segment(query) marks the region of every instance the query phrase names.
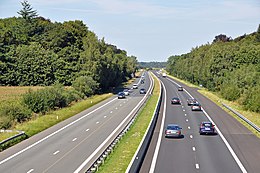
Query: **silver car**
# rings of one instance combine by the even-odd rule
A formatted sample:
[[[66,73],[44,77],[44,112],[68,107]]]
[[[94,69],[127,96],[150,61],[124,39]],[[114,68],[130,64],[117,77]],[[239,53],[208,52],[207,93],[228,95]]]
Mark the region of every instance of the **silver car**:
[[[179,125],[175,124],[168,124],[165,130],[165,135],[166,139],[168,137],[182,137],[181,129],[182,129]]]

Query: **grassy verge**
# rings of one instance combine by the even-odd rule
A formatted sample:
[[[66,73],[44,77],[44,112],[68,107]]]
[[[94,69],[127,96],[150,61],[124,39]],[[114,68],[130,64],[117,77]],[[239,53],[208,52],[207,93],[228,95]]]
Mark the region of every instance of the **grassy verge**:
[[[31,136],[40,132],[60,122],[73,116],[78,113],[79,113],[88,108],[112,96],[112,94],[104,94],[102,95],[96,95],[92,97],[88,98],[69,107],[64,108],[59,110],[53,111],[43,116],[41,116],[35,119],[25,123],[17,125],[15,128],[24,131],[29,136]]]
[[[116,147],[113,153],[110,154],[108,158],[105,162],[105,164],[100,167],[98,172],[104,173],[111,172],[109,173],[118,172],[125,172],[131,160],[139,145],[148,126],[153,115],[156,104],[159,96],[160,90],[159,82],[155,79],[155,87],[152,95],[147,102],[145,106],[139,114],[135,122],[132,126],[128,133],[124,136],[120,142]]]
[[[74,104],[71,106],[58,110],[50,112],[46,115],[35,118],[27,122],[25,122],[21,124],[17,124],[14,129],[15,130],[20,130],[25,131],[25,132],[28,136],[29,137],[42,131],[64,120],[73,116],[78,113],[79,113],[88,108],[112,96],[111,92],[110,94],[96,95]],[[0,141],[1,141],[10,137],[14,135],[13,133],[0,133]]]
[[[195,85],[183,80],[177,78],[173,76],[169,76],[176,80],[190,87],[194,87],[199,88],[198,92],[199,92],[214,102],[224,110],[236,119],[245,126],[251,131],[258,137],[260,138],[260,133],[258,132],[253,128],[245,122],[242,120],[236,115],[227,109],[223,106],[222,107],[222,103],[224,103],[241,114],[259,127],[260,127],[260,114],[258,113],[253,112],[244,110],[242,105],[241,105],[236,102],[228,101],[222,98],[221,97],[221,96],[216,93],[211,92],[206,89]]]

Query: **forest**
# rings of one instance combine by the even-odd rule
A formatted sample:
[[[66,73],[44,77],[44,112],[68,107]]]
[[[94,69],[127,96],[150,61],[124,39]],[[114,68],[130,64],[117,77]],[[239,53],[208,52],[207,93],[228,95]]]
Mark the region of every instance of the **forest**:
[[[169,57],[167,63],[167,71],[171,74],[177,77],[198,85],[202,85],[209,90],[219,93],[224,98],[231,101],[235,101],[243,105],[245,109],[256,112],[260,112],[260,45],[260,24],[256,32],[238,37],[234,39],[223,34],[216,36],[212,43],[209,43],[192,49],[189,53],[175,56]]]
[[[115,46],[105,42],[104,38],[99,39],[94,32],[90,31],[86,25],[81,21],[77,20],[73,21],[68,21],[61,23],[57,22],[53,22],[38,15],[36,9],[35,11],[26,0],[22,4],[22,8],[18,13],[20,17],[15,17],[0,19],[0,86],[48,86],[57,83],[67,86],[71,86],[76,79],[82,76],[88,76],[98,83],[98,91],[102,92],[112,87],[117,86],[128,79],[136,69],[137,61],[136,57],[132,56],[127,56],[127,52],[119,49]]]
[[[128,56],[126,51],[118,48],[114,45],[106,43],[104,38],[100,39],[81,21],[77,20],[73,21],[55,22],[38,15],[36,10],[32,8],[28,1],[21,2],[22,8],[18,13],[20,17],[13,17],[0,19],[0,86],[42,86],[43,89],[35,91],[30,90],[19,99],[0,102],[0,129],[7,129],[13,126],[16,122],[20,123],[31,119],[33,114],[39,114],[43,115],[49,111],[68,106],[71,103],[91,96],[109,91],[133,77],[137,67],[137,58],[133,56]]]

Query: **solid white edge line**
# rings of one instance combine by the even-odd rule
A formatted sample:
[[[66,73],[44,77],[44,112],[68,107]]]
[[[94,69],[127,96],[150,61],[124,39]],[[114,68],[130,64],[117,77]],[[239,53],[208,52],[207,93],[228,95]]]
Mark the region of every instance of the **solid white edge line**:
[[[26,172],[29,173],[30,173],[34,171],[34,169],[30,169],[30,170]]]
[[[148,90],[149,92],[147,92],[140,102],[137,105],[127,116],[117,127],[103,142],[87,159],[73,172],[76,173],[77,173],[81,171],[88,163],[101,149],[114,135],[124,124],[127,120],[140,105],[143,104],[144,99],[145,100],[152,87],[152,86],[151,84]]]
[[[142,145],[149,130],[152,122],[154,118],[154,116],[150,121],[150,122],[146,131],[136,151],[129,164],[125,172],[125,173],[129,173],[131,167],[134,161],[135,160],[138,153]],[[151,81],[152,78],[153,84],[154,87],[154,79],[149,76]],[[160,95],[158,99],[157,102],[156,106],[157,105],[158,105],[159,100],[160,102]],[[158,78],[152,73],[151,74],[155,76],[159,82],[160,82]],[[160,94],[161,96],[161,85],[159,85],[160,87]],[[156,110],[155,108],[153,115],[154,115]]]
[[[55,155],[59,153],[61,151],[58,150],[54,152],[53,155]]]
[[[28,150],[35,146],[51,137],[65,129],[79,121],[84,118],[97,111],[107,105],[116,100],[118,99],[116,98],[113,99],[103,105],[92,111],[88,113],[74,121],[63,127],[47,136],[38,141],[27,147],[12,155],[5,159],[0,162],[0,165],[15,157]]]
[[[159,134],[155,150],[152,161],[150,168],[149,173],[153,173],[154,172],[157,159],[159,152],[161,142],[162,138],[163,131],[164,127],[165,118],[166,114],[166,102],[167,98],[166,100],[167,97],[165,85],[164,86],[163,82],[161,82],[163,86],[165,92],[164,93],[165,97],[164,102],[164,108],[163,112],[162,121]]]
[[[199,164],[195,164],[196,169],[199,169]]]
[[[247,173],[247,171],[241,162],[238,157],[235,153],[234,151],[224,136],[217,126],[215,122],[214,122],[203,108],[202,109],[202,110],[209,120],[214,124],[215,124],[215,128],[217,131],[219,135],[227,147],[234,159],[240,168],[243,173]],[[193,98],[191,94],[186,90],[184,89],[185,92],[192,98]],[[168,79],[174,83],[179,86],[179,84],[178,84],[174,81],[173,80],[168,78]]]

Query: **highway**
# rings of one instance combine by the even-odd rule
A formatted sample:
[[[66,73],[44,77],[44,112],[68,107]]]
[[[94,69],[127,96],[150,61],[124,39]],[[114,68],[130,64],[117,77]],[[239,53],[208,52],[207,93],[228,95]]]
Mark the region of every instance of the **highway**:
[[[143,94],[139,94],[139,89],[144,87],[148,92],[152,87],[152,79],[146,72],[145,77],[145,84],[140,84],[140,77],[134,82],[139,83],[139,87],[138,89],[134,89],[132,93],[124,99],[118,99],[116,95],[111,98],[100,103],[76,115],[71,118],[52,127],[6,150],[0,153],[0,173],[40,173],[44,172],[53,173],[64,172],[62,173],[82,172],[86,171],[93,163],[97,158],[113,140],[131,119],[148,95]]]
[[[164,91],[163,100],[158,120],[151,143],[141,168],[140,172],[143,173],[170,173],[198,173],[196,172],[205,173],[241,173],[239,172],[247,173],[260,173],[260,140],[251,132],[245,127],[215,104],[205,97],[200,94],[197,89],[186,86],[169,78],[170,77],[164,78],[160,75],[156,74],[160,79],[163,85]],[[164,138],[164,132],[166,125],[172,123],[179,124],[182,128],[183,138]],[[199,135],[199,124],[203,121],[209,121],[213,121],[213,122],[218,130],[218,135]],[[191,108],[187,104],[186,100],[192,96],[197,99],[202,105],[204,111],[191,111]],[[171,98],[176,96],[181,99],[181,105],[170,105]],[[186,91],[178,91],[177,86],[179,85],[183,86]]]

